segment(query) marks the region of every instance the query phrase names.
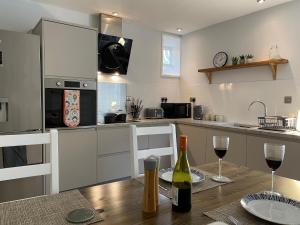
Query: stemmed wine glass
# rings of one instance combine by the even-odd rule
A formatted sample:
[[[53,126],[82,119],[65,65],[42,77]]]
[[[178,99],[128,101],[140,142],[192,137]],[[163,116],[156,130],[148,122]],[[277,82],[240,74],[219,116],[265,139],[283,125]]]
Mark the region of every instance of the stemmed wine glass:
[[[275,172],[281,165],[284,158],[285,152],[285,145],[275,144],[268,143],[264,143],[264,153],[266,161],[268,165],[268,167],[272,169],[272,182],[271,191],[266,191],[265,193],[273,195],[281,196],[281,194],[277,192],[274,192]]]
[[[220,182],[229,182],[231,181],[229,178],[222,176],[222,160],[226,154],[229,146],[229,137],[225,136],[213,136],[213,144],[214,150],[216,154],[219,158],[219,172],[218,176],[214,176],[211,178],[215,181]]]

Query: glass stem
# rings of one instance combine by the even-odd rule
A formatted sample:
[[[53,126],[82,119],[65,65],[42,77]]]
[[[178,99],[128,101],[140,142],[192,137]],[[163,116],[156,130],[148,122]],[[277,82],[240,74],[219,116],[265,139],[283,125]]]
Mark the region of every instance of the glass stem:
[[[219,159],[219,177],[221,177],[222,163],[222,159],[220,157]]]
[[[276,171],[272,170],[272,181],[271,192],[274,192],[274,186],[275,176],[275,172]]]

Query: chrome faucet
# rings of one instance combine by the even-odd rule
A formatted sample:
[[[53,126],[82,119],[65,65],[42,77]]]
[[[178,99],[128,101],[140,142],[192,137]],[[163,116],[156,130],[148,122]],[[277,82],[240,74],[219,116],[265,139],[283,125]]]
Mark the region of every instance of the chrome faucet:
[[[264,115],[266,118],[267,114],[267,108],[264,102],[260,101],[254,101],[249,104],[248,111],[249,111],[252,105],[256,103],[259,103],[263,105],[264,109]]]

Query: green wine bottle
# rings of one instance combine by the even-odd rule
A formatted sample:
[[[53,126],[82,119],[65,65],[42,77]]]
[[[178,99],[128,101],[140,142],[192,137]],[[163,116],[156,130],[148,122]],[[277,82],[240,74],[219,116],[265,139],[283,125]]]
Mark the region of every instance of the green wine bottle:
[[[186,212],[190,211],[191,207],[191,199],[192,191],[191,193],[192,183],[192,179],[191,175],[190,168],[187,157],[187,136],[181,135],[180,138],[180,151],[178,160],[174,169],[172,180],[172,207],[173,211],[180,212]]]

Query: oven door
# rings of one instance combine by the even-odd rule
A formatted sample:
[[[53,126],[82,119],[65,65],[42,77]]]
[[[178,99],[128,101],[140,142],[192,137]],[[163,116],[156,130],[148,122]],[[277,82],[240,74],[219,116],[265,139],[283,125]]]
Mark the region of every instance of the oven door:
[[[64,89],[45,88],[45,128],[53,128],[66,127],[63,121],[63,103]],[[80,122],[79,126],[89,126],[96,125],[96,90],[80,90]]]

